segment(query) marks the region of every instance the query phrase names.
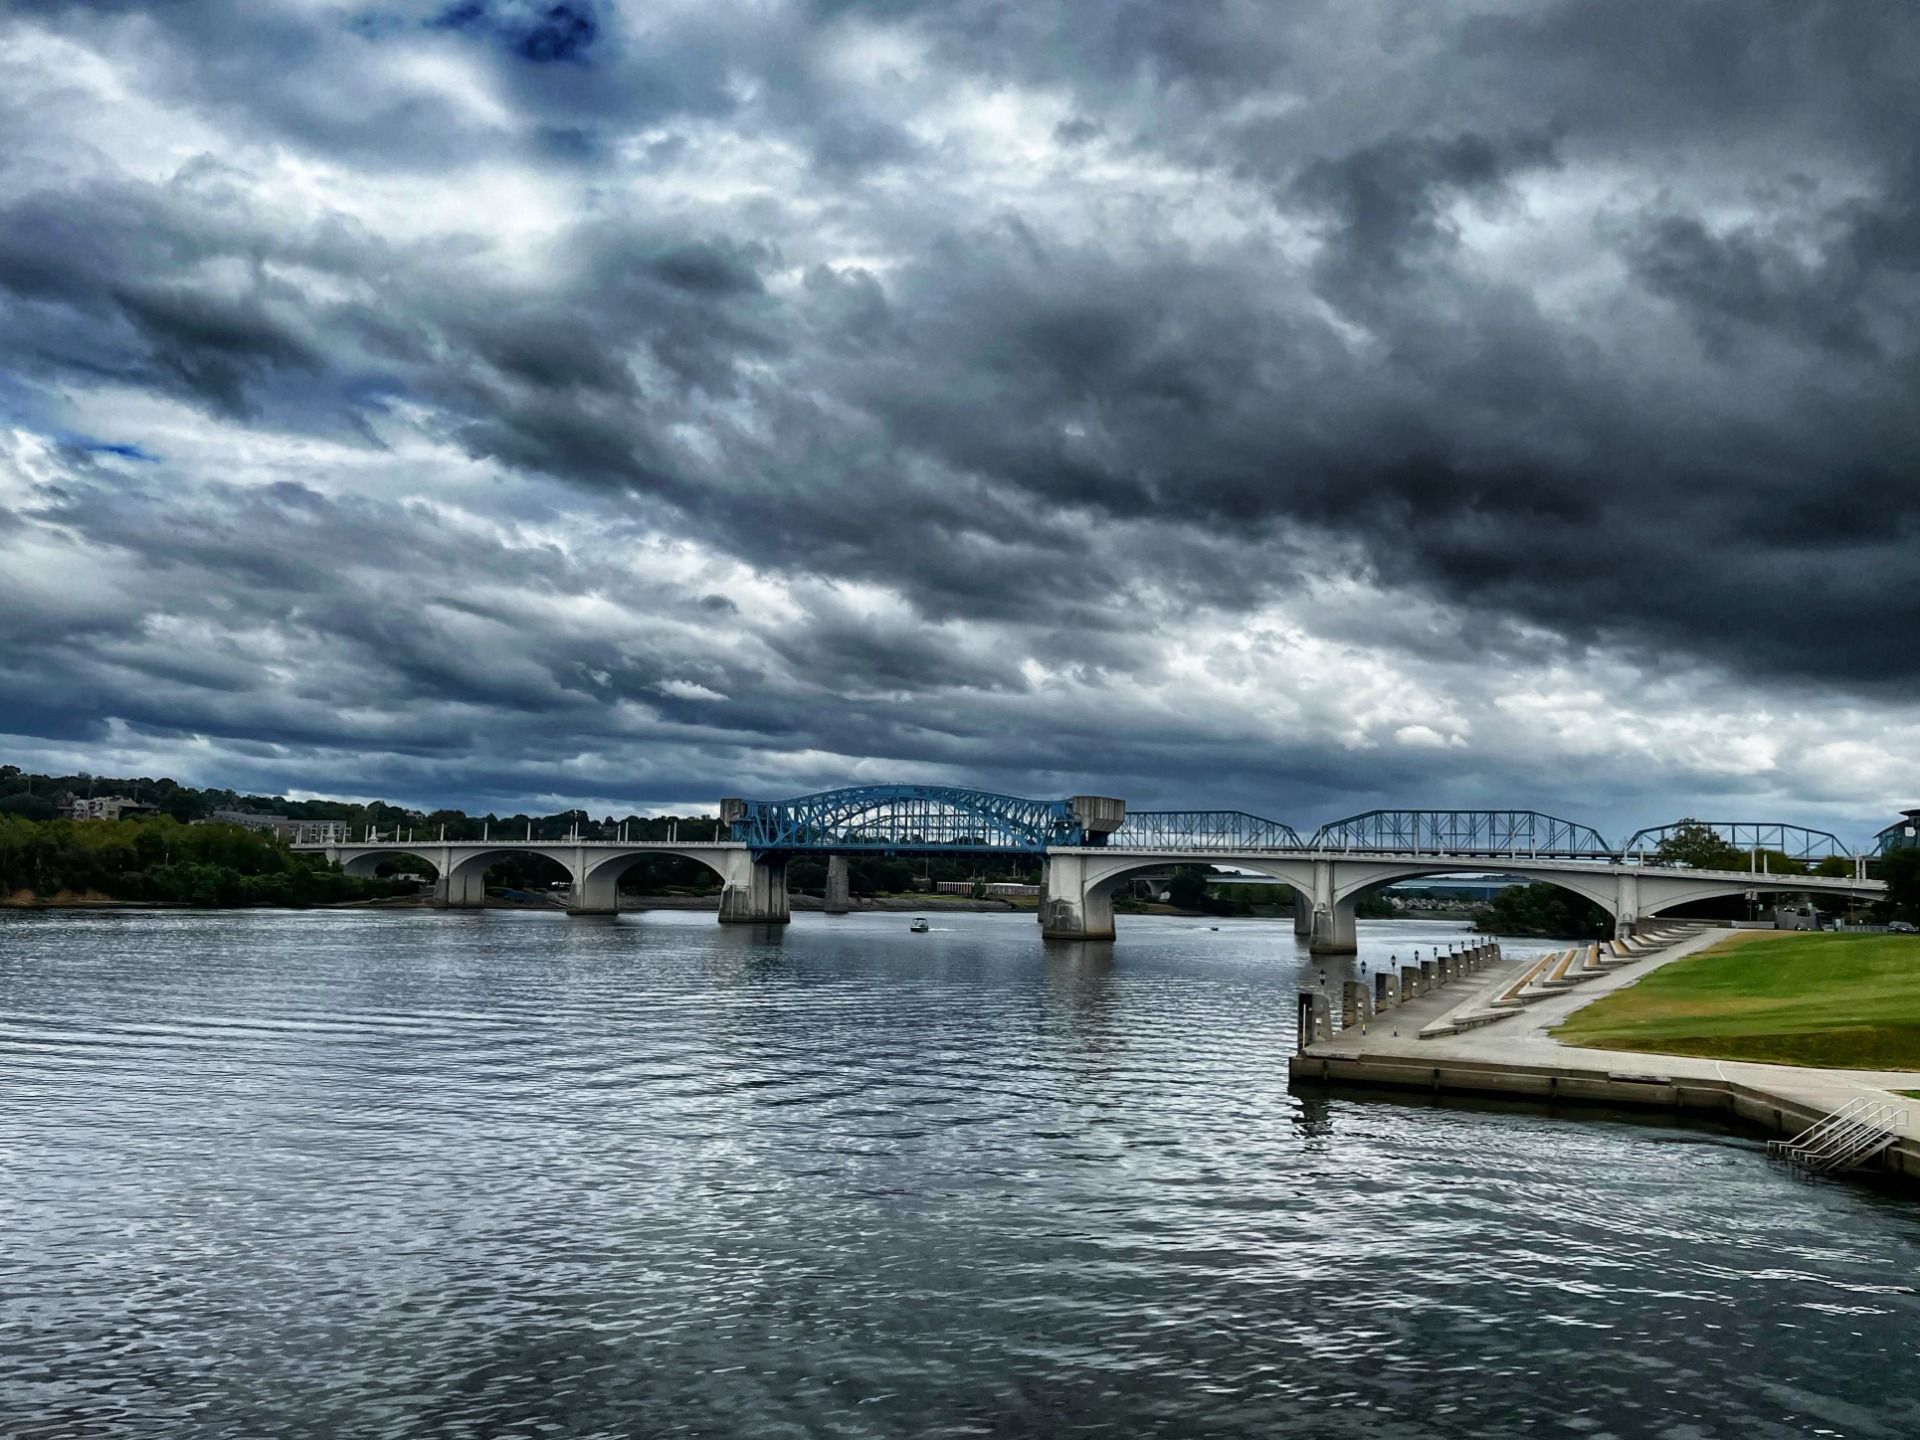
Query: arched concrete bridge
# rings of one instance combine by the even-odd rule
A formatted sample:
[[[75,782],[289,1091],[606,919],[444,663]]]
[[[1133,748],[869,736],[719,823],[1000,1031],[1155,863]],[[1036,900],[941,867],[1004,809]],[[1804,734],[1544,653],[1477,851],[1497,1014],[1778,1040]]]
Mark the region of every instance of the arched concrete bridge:
[[[538,840],[426,841],[372,838],[367,841],[293,847],[323,854],[350,875],[373,875],[379,865],[398,856],[419,857],[435,869],[434,903],[444,908],[474,908],[485,904],[484,873],[494,861],[515,855],[534,855],[552,860],[567,870],[570,878],[568,912],[575,914],[617,914],[619,880],[629,869],[647,859],[664,856],[691,859],[714,871],[723,885],[720,918],[723,923],[783,921],[788,918],[784,859],[776,865],[756,858],[748,846],[733,841],[705,842],[542,841]]]
[[[1041,921],[1049,938],[1113,939],[1113,896],[1129,877],[1175,865],[1204,863],[1271,876],[1296,891],[1295,927],[1315,953],[1352,953],[1356,947],[1356,905],[1361,893],[1413,877],[1492,872],[1557,885],[1593,901],[1613,916],[1617,935],[1631,935],[1643,920],[1692,901],[1757,892],[1871,898],[1885,892],[1881,882],[1858,879],[1670,868],[1622,861],[1418,854],[1319,854],[1309,851],[1132,851],[1104,847],[1048,851]]]
[[[1617,933],[1630,934],[1644,920],[1692,901],[1755,891],[1869,898],[1885,893],[1882,883],[1865,878],[1865,857],[1827,832],[1771,822],[1721,822],[1711,827],[1731,846],[1753,850],[1754,870],[1706,870],[1654,864],[1633,848],[1672,829],[1651,827],[1617,850],[1590,827],[1530,811],[1375,811],[1322,825],[1308,841],[1286,824],[1234,811],[1127,812],[1124,802],[1104,796],[1037,801],[948,787],[865,786],[775,802],[721,801],[723,837],[712,841],[538,840],[428,840],[370,834],[360,842],[295,847],[324,853],[349,873],[364,874],[399,855],[418,856],[436,869],[435,902],[455,909],[483,904],[486,866],[507,854],[540,854],[568,869],[570,914],[616,914],[621,875],[646,858],[678,855],[709,867],[721,880],[721,923],[783,923],[789,919],[785,865],[796,854],[827,857],[829,908],[845,893],[846,859],[858,855],[1018,855],[1043,866],[1040,920],[1047,938],[1106,940],[1114,938],[1112,896],[1129,877],[1178,865],[1209,864],[1271,876],[1296,890],[1296,926],[1318,953],[1343,953],[1355,949],[1355,903],[1364,891],[1417,876],[1494,871],[1558,885],[1596,902],[1615,918]],[[1803,863],[1839,855],[1850,863],[1851,875],[1769,874],[1758,867],[1762,851]]]

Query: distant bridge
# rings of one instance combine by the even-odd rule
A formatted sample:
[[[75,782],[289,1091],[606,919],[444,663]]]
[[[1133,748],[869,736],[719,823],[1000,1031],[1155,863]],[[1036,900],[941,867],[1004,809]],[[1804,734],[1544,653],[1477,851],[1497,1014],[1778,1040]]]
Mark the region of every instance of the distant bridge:
[[[789,917],[785,869],[792,857],[828,858],[828,909],[845,908],[848,857],[864,855],[993,855],[1033,857],[1044,867],[1040,920],[1048,938],[1112,939],[1112,897],[1128,877],[1181,864],[1214,864],[1272,876],[1297,891],[1296,927],[1318,952],[1343,953],[1355,948],[1355,903],[1361,893],[1403,879],[1487,868],[1568,888],[1607,909],[1624,935],[1655,914],[1697,900],[1753,892],[1872,897],[1885,893],[1882,883],[1865,878],[1865,857],[1828,832],[1777,822],[1713,822],[1710,827],[1731,847],[1755,857],[1751,870],[1709,870],[1657,863],[1660,844],[1679,824],[1643,828],[1617,847],[1591,826],[1530,810],[1374,810],[1321,825],[1306,840],[1291,825],[1238,811],[1129,811],[1122,800],[1093,796],[1035,800],[955,787],[871,784],[778,801],[723,800],[713,841],[539,840],[532,839],[430,840],[371,832],[361,842],[297,846],[326,855],[351,873],[367,873],[398,854],[420,857],[436,869],[435,903],[454,908],[483,904],[486,866],[512,853],[544,855],[569,869],[571,914],[615,914],[622,874],[651,856],[680,856],[708,866],[723,883],[718,916],[723,923],[784,923]],[[1840,876],[1768,873],[1760,858],[1775,852],[1801,863],[1841,857],[1851,873]]]

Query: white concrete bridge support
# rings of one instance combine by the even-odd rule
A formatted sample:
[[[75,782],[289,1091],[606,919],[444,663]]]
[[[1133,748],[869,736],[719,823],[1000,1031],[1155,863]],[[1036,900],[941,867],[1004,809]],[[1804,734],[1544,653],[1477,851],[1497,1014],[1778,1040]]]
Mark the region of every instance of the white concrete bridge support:
[[[481,908],[485,902],[485,864],[469,864],[450,869],[444,867],[435,882],[432,903],[435,908]]]
[[[619,912],[619,885],[621,876],[629,866],[602,863],[598,865],[582,848],[577,850],[566,862],[570,873],[569,901],[567,910],[570,915],[613,915]]]
[[[791,921],[791,915],[786,883],[786,859],[770,857],[756,862],[749,852],[743,849],[727,852],[718,915],[721,924],[785,924]]]
[[[1089,882],[1089,859],[1081,854],[1057,854],[1050,858],[1040,910],[1043,937],[1049,939],[1112,940],[1115,934],[1110,885]]]
[[[828,914],[848,914],[851,907],[849,861],[845,855],[833,855],[827,861],[823,911]]]
[[[1636,934],[1640,921],[1639,876],[1627,873],[1615,876],[1615,902],[1612,907],[1615,924],[1614,939],[1624,939]]]
[[[1335,861],[1315,858],[1312,869],[1311,919],[1309,949],[1312,954],[1351,954],[1357,952],[1356,907],[1357,896],[1353,894],[1341,895],[1336,885]]]

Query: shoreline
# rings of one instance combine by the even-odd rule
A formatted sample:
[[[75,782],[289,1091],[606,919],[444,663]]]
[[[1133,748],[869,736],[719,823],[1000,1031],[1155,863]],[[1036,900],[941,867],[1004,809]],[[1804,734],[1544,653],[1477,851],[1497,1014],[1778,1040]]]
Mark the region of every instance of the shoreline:
[[[429,897],[418,895],[349,900],[299,906],[277,903],[226,905],[197,905],[188,901],[120,898],[90,893],[63,893],[50,896],[0,896],[0,911],[151,910],[252,911],[297,910],[436,909]],[[922,895],[855,898],[846,913],[934,913],[943,912],[1035,915],[1037,906],[1005,899]],[[679,895],[621,896],[620,914],[649,910],[718,911],[719,895],[710,895]],[[565,905],[554,900],[488,896],[484,905],[470,908],[565,912]],[[1256,916],[1230,917],[1157,905],[1123,913],[1220,921],[1276,918]],[[788,897],[791,911],[822,912],[825,900],[818,896],[795,894]]]
[[[1715,927],[1579,986],[1493,1021],[1449,1034],[1421,1035],[1421,1030],[1457,1013],[1474,1010],[1527,969],[1529,962],[1507,961],[1479,973],[1471,981],[1424,995],[1299,1049],[1288,1061],[1291,1082],[1326,1090],[1418,1092],[1430,1097],[1502,1098],[1700,1114],[1778,1137],[1791,1137],[1856,1098],[1888,1101],[1904,1110],[1892,1148],[1851,1176],[1892,1178],[1909,1191],[1920,1192],[1920,1101],[1895,1092],[1920,1089],[1920,1071],[1852,1070],[1706,1058],[1648,1051],[1605,1050],[1564,1044],[1549,1033],[1575,1011],[1673,962],[1698,954],[1727,936]]]

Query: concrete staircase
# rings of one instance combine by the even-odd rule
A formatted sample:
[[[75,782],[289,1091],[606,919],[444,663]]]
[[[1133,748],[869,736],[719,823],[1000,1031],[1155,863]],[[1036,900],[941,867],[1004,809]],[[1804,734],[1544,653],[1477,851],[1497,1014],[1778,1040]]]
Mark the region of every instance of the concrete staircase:
[[[1566,992],[1587,981],[1664,950],[1695,933],[1691,926],[1666,926],[1636,938],[1591,943],[1545,954],[1518,975],[1496,983],[1420,1029],[1418,1037],[1425,1040],[1451,1035],[1499,1021],[1533,1003]]]

